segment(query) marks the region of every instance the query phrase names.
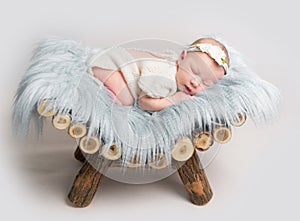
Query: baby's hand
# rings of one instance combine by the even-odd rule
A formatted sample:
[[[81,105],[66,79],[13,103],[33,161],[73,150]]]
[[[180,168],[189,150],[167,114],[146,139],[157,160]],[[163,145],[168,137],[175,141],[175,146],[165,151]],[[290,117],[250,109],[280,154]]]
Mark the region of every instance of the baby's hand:
[[[185,93],[186,92],[179,91],[177,92],[173,95],[165,98],[167,99],[167,100],[173,104],[177,104],[184,100],[190,99],[194,97],[190,95]]]

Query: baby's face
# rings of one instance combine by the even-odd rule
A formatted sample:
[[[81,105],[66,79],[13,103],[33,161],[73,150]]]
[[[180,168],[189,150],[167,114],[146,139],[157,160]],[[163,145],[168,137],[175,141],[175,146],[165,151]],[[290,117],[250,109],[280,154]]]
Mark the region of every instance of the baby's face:
[[[177,86],[179,90],[191,95],[195,95],[206,88],[210,86],[215,82],[220,79],[224,76],[224,71],[223,67],[219,66],[214,60],[205,53],[201,52],[189,52],[185,53],[183,52],[180,56],[178,60],[178,67],[176,75]]]

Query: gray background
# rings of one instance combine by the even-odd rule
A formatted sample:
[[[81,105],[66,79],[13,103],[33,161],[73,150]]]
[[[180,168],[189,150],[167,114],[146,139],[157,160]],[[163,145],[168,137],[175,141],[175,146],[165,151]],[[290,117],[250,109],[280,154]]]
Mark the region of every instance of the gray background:
[[[218,1],[122,1],[87,1],[79,3],[75,1],[28,1],[9,1],[0,3],[1,48],[0,53],[2,79],[0,83],[1,97],[0,103],[1,129],[0,175],[1,179],[1,217],[26,220],[77,220],[116,219],[135,220],[172,219],[231,220],[276,219],[299,220],[299,177],[299,149],[298,145],[299,101],[299,26],[295,23],[300,20],[296,1]],[[56,131],[48,125],[45,129],[45,135],[38,141],[31,139],[25,144],[15,143],[12,138],[10,121],[12,101],[18,83],[27,66],[35,43],[41,39],[50,35],[58,35],[82,41],[87,45],[99,47],[115,44],[137,38],[154,37],[189,43],[203,34],[219,34],[245,56],[249,65],[264,79],[274,84],[281,90],[283,98],[280,117],[271,124],[257,127],[250,121],[234,132],[232,141],[222,146],[221,151],[207,169],[207,174],[214,192],[213,200],[205,207],[197,207],[191,204],[177,174],[159,182],[145,185],[130,185],[104,179],[91,205],[85,209],[77,209],[70,206],[64,201],[80,164],[73,159],[74,141],[64,133]]]

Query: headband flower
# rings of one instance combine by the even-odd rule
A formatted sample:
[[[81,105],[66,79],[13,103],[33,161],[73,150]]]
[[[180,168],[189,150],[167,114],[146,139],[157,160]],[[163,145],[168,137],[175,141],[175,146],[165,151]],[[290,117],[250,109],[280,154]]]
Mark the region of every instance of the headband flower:
[[[203,52],[207,54],[213,59],[217,62],[217,64],[223,67],[225,71],[226,74],[228,70],[228,64],[226,60],[226,55],[224,51],[219,47],[215,45],[205,43],[202,43],[198,44],[189,45],[186,51],[198,51]]]

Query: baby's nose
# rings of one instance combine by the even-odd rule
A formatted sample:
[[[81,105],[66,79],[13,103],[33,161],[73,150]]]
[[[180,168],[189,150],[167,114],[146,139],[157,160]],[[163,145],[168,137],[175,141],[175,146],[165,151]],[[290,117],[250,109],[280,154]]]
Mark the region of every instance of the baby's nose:
[[[191,83],[193,87],[195,87],[199,86],[198,82],[194,79],[190,81],[192,82]]]

